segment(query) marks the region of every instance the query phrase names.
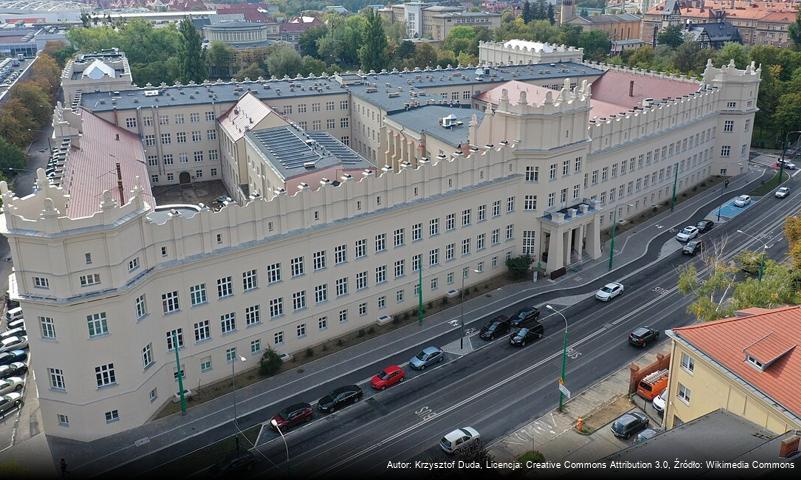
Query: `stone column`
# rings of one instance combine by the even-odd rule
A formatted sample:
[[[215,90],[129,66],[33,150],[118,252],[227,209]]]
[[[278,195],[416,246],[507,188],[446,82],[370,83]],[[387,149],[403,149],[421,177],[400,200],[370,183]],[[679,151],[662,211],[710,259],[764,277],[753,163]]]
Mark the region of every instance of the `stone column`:
[[[563,266],[563,233],[558,232],[558,227],[554,226],[550,232],[549,248],[548,253],[547,270],[549,273],[555,271]]]
[[[571,262],[571,255],[572,237],[573,229],[568,228],[563,234],[564,251],[563,266],[568,266]]]
[[[583,253],[583,241],[586,233],[585,224],[582,224],[579,228],[579,234],[578,236],[576,249],[578,254],[579,261],[580,261]]]
[[[593,260],[601,257],[600,227],[599,218],[600,212],[596,212],[593,217],[592,221],[587,226],[587,246],[588,252]]]
[[[394,146],[393,137],[394,135],[391,130],[387,127],[386,134],[386,140],[387,146],[386,144],[385,159],[391,159],[394,154]]]

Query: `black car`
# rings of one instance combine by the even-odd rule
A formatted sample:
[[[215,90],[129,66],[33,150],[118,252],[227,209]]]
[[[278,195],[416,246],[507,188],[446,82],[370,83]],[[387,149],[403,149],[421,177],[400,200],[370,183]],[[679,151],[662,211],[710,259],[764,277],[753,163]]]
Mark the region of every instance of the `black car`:
[[[526,326],[532,323],[536,323],[540,316],[540,311],[535,307],[531,306],[531,307],[521,309],[511,318],[510,323],[511,327],[516,328]]]
[[[630,333],[628,340],[631,345],[642,347],[646,347],[649,342],[656,341],[659,337],[660,332],[648,326],[638,327]]]
[[[24,363],[20,362],[16,362],[6,365],[0,365],[0,379],[4,379],[10,377],[24,377],[27,372],[28,368]]]
[[[24,362],[27,358],[27,352],[24,350],[14,350],[9,352],[0,353],[0,365],[7,365],[16,362]]]
[[[237,473],[245,471],[250,471],[258,461],[258,457],[250,451],[245,451],[228,458],[212,466],[209,471],[212,475],[224,475],[233,473]]]
[[[704,249],[703,241],[699,239],[695,239],[697,240],[692,240],[685,244],[682,250],[682,254],[694,255],[700,252]]]
[[[505,316],[499,316],[492,320],[481,329],[479,335],[480,338],[486,340],[493,340],[498,337],[507,333],[510,329],[510,320]]]
[[[706,232],[710,230],[714,227],[714,222],[710,220],[700,220],[696,225],[697,230],[698,228],[699,234],[702,233]]]
[[[530,327],[517,328],[510,337],[510,344],[516,346],[520,346],[522,347],[529,343],[541,338],[544,334],[544,329],[542,324],[537,323],[537,324]]]
[[[613,433],[616,437],[627,439],[632,435],[647,427],[649,423],[647,416],[639,412],[630,412],[623,415],[613,422],[611,429]]]
[[[318,402],[318,409],[323,413],[329,413],[361,400],[363,393],[360,387],[356,385],[350,385],[337,388],[329,394],[321,398]]]

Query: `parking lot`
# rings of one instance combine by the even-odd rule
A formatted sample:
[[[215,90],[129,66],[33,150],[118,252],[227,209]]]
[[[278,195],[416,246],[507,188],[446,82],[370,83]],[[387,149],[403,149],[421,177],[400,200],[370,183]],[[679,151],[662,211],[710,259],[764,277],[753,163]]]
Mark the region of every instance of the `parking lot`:
[[[22,396],[23,402],[21,406],[4,412],[0,412],[0,452],[41,432],[42,419],[40,414],[33,375],[30,366],[30,356],[22,362],[29,368],[25,374],[19,376],[24,382],[19,392]],[[8,324],[5,318],[6,309],[4,304],[0,311],[1,321],[0,334],[8,330]]]

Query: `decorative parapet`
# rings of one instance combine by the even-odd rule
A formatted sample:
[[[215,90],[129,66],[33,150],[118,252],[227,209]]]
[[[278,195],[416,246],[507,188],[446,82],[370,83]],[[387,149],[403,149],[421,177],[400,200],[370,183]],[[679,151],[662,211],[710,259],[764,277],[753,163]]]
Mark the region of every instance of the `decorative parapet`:
[[[701,82],[700,78],[693,78],[683,74],[679,75],[663,72],[620,65],[607,64],[603,62],[584,61],[583,64],[594,68],[606,71],[611,70],[634,74],[647,76],[651,77],[697,84],[700,86]]]
[[[570,88],[571,82],[569,78],[565,78],[562,88],[554,98],[553,90],[548,90],[541,104],[529,103],[526,91],[520,91],[518,100],[513,105],[510,101],[507,89],[503,89],[497,111],[523,115],[533,114],[548,115],[586,110],[590,109],[591,88],[585,78],[580,85],[573,89]]]

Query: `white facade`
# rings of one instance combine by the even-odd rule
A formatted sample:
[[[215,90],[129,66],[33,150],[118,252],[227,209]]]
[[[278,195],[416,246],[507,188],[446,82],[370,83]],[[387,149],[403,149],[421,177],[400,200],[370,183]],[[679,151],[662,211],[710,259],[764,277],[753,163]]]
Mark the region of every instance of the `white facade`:
[[[540,63],[577,62],[581,62],[583,58],[583,49],[564,45],[560,45],[524,40],[511,40],[504,42],[480,42],[479,53],[479,62],[483,64],[494,65]]]
[[[378,316],[414,310],[417,261],[422,261],[424,302],[435,300],[460,284],[465,271],[468,286],[502,273],[507,255],[531,254],[553,272],[583,257],[600,257],[600,230],[609,225],[615,207],[623,220],[670,198],[675,177],[679,193],[716,174],[736,175],[747,157],[760,71],[752,65],[744,70],[708,65],[698,92],[611,117],[590,120],[591,87],[586,80],[572,89],[570,80],[541,100],[502,97],[496,108],[487,110],[482,122],[470,122],[470,149],[392,160],[397,169],[367,170],[359,176],[341,175],[339,186],[327,181],[318,190],[302,186],[297,193],[253,200],[214,212],[207,209],[190,218],[171,217],[160,225],[147,219],[151,210],[136,187],[122,207],[107,192],[99,202],[99,212],[88,218],[65,217],[66,192],[40,177],[36,193],[18,199],[0,182],[3,204],[0,231],[8,237],[15,268],[14,283],[28,323],[45,432],[86,442],[143,424],[176,392],[174,351],[167,350],[172,331],[180,328],[183,344],[180,352],[186,387],[191,389],[225,377],[229,372],[228,358],[243,354],[254,367],[265,348],[292,353],[375,323]],[[353,116],[375,132],[370,146],[381,165],[387,152],[379,143],[390,136],[380,107],[355,102],[345,89],[325,95],[288,97],[270,105],[294,119],[301,103],[332,101],[332,108],[302,109],[309,118]],[[205,135],[207,130],[219,131],[215,120],[231,102],[137,109],[129,130],[146,136],[174,128],[175,115],[186,115],[178,127],[184,130],[195,112],[204,139],[182,150],[221,148]],[[97,114],[125,128],[129,112],[116,111]],[[349,136],[357,121],[340,122],[334,128]]]

